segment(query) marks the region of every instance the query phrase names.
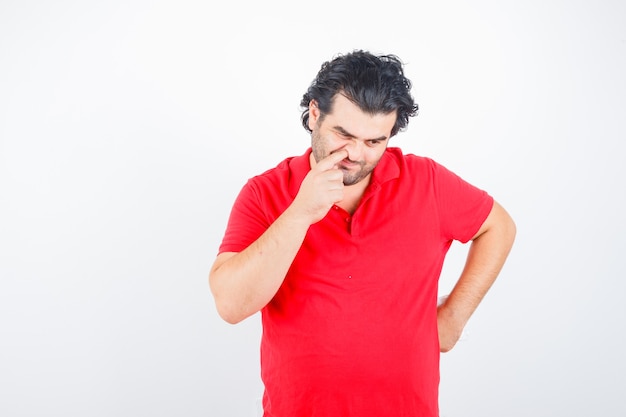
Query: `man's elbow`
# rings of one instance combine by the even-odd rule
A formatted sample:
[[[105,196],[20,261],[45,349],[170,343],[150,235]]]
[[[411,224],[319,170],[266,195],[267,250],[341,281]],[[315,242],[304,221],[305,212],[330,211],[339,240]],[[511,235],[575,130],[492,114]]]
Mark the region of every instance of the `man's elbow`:
[[[226,322],[232,325],[238,324],[239,323],[245,319],[247,317],[237,314],[233,313],[231,310],[225,309],[220,309],[218,306],[217,310],[220,317]]]
[[[242,309],[240,305],[236,302],[223,295],[219,294],[212,286],[211,288],[212,292],[216,309],[219,316],[226,322],[233,325],[238,323],[242,321],[250,315],[245,313]]]
[[[239,308],[235,307],[232,302],[227,302],[221,299],[214,294],[215,305],[218,315],[226,322],[233,325],[239,323],[249,316],[242,313]]]
[[[215,278],[211,274],[209,277],[209,287],[213,297],[215,306],[218,314],[223,320],[230,324],[237,324],[244,319],[237,313],[237,309],[233,307],[233,302],[228,300],[227,298],[218,287],[215,282]]]

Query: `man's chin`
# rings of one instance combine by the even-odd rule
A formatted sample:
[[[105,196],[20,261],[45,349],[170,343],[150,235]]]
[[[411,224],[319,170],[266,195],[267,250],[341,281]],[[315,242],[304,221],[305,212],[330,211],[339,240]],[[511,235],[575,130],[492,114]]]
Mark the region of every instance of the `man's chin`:
[[[360,182],[364,179],[364,177],[360,175],[357,176],[353,175],[346,175],[346,173],[344,173],[343,183],[346,187],[347,186],[355,185]]]

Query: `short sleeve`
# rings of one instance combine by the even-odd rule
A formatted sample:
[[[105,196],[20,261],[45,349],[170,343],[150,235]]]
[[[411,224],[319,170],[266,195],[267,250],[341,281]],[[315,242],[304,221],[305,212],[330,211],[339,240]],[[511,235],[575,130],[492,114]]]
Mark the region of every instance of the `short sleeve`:
[[[261,236],[269,226],[268,220],[267,220],[259,198],[256,186],[252,180],[249,180],[240,191],[232,207],[225,233],[219,248],[219,253],[226,252],[240,252],[246,248]]]
[[[468,242],[480,228],[491,211],[494,200],[488,193],[466,181],[440,164],[434,163],[434,170],[435,190],[440,218],[441,231],[444,237],[451,240],[457,240],[463,243]]]

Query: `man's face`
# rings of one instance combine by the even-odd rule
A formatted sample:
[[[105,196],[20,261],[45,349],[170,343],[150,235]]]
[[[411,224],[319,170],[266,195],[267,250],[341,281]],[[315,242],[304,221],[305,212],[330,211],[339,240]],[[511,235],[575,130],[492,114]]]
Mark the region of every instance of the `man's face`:
[[[322,119],[316,104],[313,100],[309,106],[309,126],[312,131],[312,153],[316,163],[331,154],[344,148],[348,153],[348,157],[338,164],[338,168],[343,171],[345,186],[353,185],[369,177],[383,155],[388,143],[392,129],[396,120],[396,112],[372,115],[364,112],[355,104],[341,94],[337,94],[334,99],[332,111]]]

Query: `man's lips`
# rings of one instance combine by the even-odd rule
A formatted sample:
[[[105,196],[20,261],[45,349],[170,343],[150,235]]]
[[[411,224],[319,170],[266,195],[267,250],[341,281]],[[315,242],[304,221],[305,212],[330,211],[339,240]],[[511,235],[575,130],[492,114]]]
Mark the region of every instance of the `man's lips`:
[[[341,161],[338,164],[340,168],[349,169],[351,169],[356,167],[360,167],[361,165],[360,163],[348,160],[349,159],[345,159]]]

